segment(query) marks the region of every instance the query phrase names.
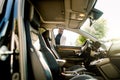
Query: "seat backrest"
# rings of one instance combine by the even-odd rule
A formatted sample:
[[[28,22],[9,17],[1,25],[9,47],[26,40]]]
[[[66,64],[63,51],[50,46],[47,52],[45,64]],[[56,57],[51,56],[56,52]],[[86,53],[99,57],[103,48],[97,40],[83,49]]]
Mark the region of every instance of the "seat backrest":
[[[52,52],[53,54],[56,58],[56,59],[60,59],[60,56],[59,55],[54,48],[50,43],[49,30],[46,30],[46,31],[42,33],[42,35],[48,47]]]
[[[44,56],[45,57],[49,67],[50,67],[51,73],[52,71],[53,79],[56,80],[63,80],[63,78],[61,74],[61,69],[58,63],[57,62],[55,57],[51,51],[46,44],[44,40],[42,35],[40,34],[39,33],[39,37],[41,48],[40,52],[41,51],[42,51]]]
[[[28,67],[28,71],[27,69],[28,73],[28,80],[53,80],[51,71],[43,55],[41,54],[44,54],[40,51],[37,51],[34,47],[32,43],[32,37],[30,33],[31,33],[30,31],[30,27],[34,27],[34,25],[31,25],[30,22],[33,21],[34,15],[35,17],[34,13],[35,11],[33,5],[28,2],[26,2],[25,7],[25,21],[24,19],[25,23],[25,28],[27,44],[27,59],[28,65],[27,63]]]
[[[46,79],[45,76],[48,76],[48,78],[47,78],[48,80],[51,80],[51,79],[48,79],[50,75],[50,71],[51,71],[52,74],[52,76],[54,80],[62,80],[62,79],[60,79],[61,77],[60,77],[61,75],[60,75],[61,73],[60,73],[60,68],[59,65],[57,64],[56,60],[53,55],[52,56],[50,51],[44,42],[44,40],[42,39],[42,36],[39,37],[39,41],[40,41],[40,43],[38,43],[40,45],[40,50],[39,50],[40,52],[39,53],[35,51],[35,50],[32,43],[32,40],[31,39],[29,39],[29,37],[27,37],[27,41],[28,43],[27,43],[28,46],[27,47],[28,47],[29,59],[30,62],[29,62],[31,65],[30,65],[31,66],[29,70],[31,69],[32,70],[32,72],[30,72],[32,74],[33,73],[34,76],[33,76],[33,78],[35,77],[36,78],[36,80],[43,80],[43,79],[41,79],[42,77],[40,74],[42,74],[43,73],[44,76],[43,75],[44,79]],[[37,29],[38,32],[38,27],[40,27],[40,18],[39,15],[35,9],[34,6],[30,4],[30,3],[26,4],[26,7],[25,10],[26,10],[25,12],[27,12],[25,13],[25,22],[26,20],[29,20],[29,21],[26,27],[27,28],[29,29],[30,26],[32,26],[34,29]],[[40,54],[43,55],[43,58],[38,57],[40,56]],[[30,30],[27,31],[26,32],[30,32]],[[44,64],[45,63],[48,67],[47,67]],[[27,36],[30,36],[30,33]],[[41,67],[41,70],[40,70],[40,67]],[[45,72],[48,71],[48,73]],[[34,79],[31,79],[31,80],[34,80]],[[28,9],[30,9],[30,11]],[[30,13],[32,13],[31,15]],[[32,11],[32,12],[29,12]],[[43,59],[43,60],[40,60]],[[28,24],[30,24],[28,25]],[[31,50],[31,49],[33,49]],[[44,61],[42,62],[42,61]],[[43,62],[45,62],[43,63]],[[46,69],[47,68],[47,70]],[[48,68],[50,68],[48,69]],[[49,70],[50,69],[50,71]],[[41,70],[43,70],[41,71]],[[39,59],[40,58],[40,59]],[[36,67],[37,66],[37,67]],[[37,75],[37,76],[36,75]]]
[[[42,54],[42,52],[38,51],[35,50],[32,44],[30,33],[29,27],[29,22],[25,24],[28,24],[26,27],[26,33],[27,41],[27,45],[28,59],[28,77],[29,75],[28,80],[30,79],[35,80],[52,80],[52,75],[48,65],[47,64]]]

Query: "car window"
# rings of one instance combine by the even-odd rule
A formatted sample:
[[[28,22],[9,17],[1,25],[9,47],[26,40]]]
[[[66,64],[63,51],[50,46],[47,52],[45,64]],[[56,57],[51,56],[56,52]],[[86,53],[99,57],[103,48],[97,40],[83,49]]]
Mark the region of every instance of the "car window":
[[[84,43],[86,39],[81,35],[75,32],[68,30],[64,29],[62,35],[61,36],[59,35],[60,31],[60,27],[59,29],[54,29],[53,32],[54,30],[55,41],[56,45],[70,46],[80,46]],[[60,36],[60,37],[59,38],[59,36]]]

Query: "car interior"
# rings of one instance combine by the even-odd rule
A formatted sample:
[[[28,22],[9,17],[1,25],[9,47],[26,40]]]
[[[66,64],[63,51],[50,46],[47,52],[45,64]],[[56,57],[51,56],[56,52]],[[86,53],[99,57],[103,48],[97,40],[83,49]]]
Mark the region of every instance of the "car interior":
[[[42,36],[43,35],[39,33],[39,29],[36,33],[34,29],[32,29],[31,32],[35,35],[37,35],[39,40],[40,46],[40,48],[38,52],[38,55],[40,55],[40,51],[43,56],[44,56],[45,60],[47,63],[51,72],[53,80],[58,80],[71,79],[72,80],[81,78],[79,79],[90,79],[88,78],[92,79],[96,79],[95,78],[91,76],[86,74],[87,75],[82,75],[76,76],[74,76],[78,74],[74,72],[76,71],[70,71],[67,73],[68,72],[64,73],[61,72],[63,72],[62,65],[59,65],[59,64],[56,59],[54,54],[52,52],[48,47],[45,42]],[[29,21],[28,19],[28,23],[32,26],[30,27],[35,26],[38,28],[39,28],[38,22],[35,20],[35,23],[34,20],[33,19]],[[30,57],[30,60],[34,60],[35,61],[30,61],[33,62],[33,63],[32,64],[33,66],[34,64],[33,64],[34,62],[36,64],[37,63],[33,58],[35,57],[33,54],[33,57]],[[32,39],[30,40],[28,39],[26,40],[33,42],[31,40],[33,39],[34,39],[32,35],[30,36],[31,33],[29,33],[29,38],[30,38]],[[34,75],[37,75],[32,77],[36,79],[35,80],[40,78],[37,77],[39,73],[37,74],[38,73],[34,73]],[[30,9],[30,11],[34,11],[34,7],[32,5]],[[32,15],[33,17],[36,17],[36,15],[34,16],[33,15],[35,12],[37,13],[35,10]],[[32,67],[35,68],[40,66],[42,65],[38,65],[38,66],[34,65],[37,67]],[[30,32],[31,31],[26,31],[26,32]],[[29,26],[26,27],[29,28]],[[30,47],[29,44],[28,46]],[[31,17],[31,15],[29,16]],[[28,43],[30,43],[29,41]],[[34,54],[36,54],[35,52]],[[70,74],[71,72],[71,76]],[[44,75],[46,75],[45,73]],[[75,78],[72,78],[73,77]]]
[[[94,4],[95,5],[97,1],[95,0],[91,1],[87,0],[86,1],[80,0],[75,1],[71,0],[72,1],[56,0],[51,1],[46,0],[42,0],[38,1],[31,1],[32,5],[34,9],[34,13],[33,11],[32,13],[34,16],[33,19],[36,19],[31,21],[33,25],[34,29],[39,27],[38,31],[40,28],[44,28],[44,31],[42,32],[39,31],[39,36],[40,50],[46,58],[47,63],[51,71],[53,79],[57,80],[62,79],[78,79],[78,78],[82,80],[82,77],[84,73],[85,75],[84,77],[88,78],[88,76],[90,76],[94,79],[102,80],[105,79],[119,79],[119,71],[117,67],[112,63],[111,58],[108,58],[104,57],[101,59],[100,59],[94,64],[95,61],[91,62],[88,61],[88,63],[83,61],[85,59],[81,60],[80,60],[81,64],[80,65],[76,64],[65,67],[67,66],[63,65],[70,60],[66,60],[60,57],[59,52],[57,52],[55,45],[52,45],[51,47],[50,40],[50,35],[49,31],[55,27],[64,26],[64,28],[79,29],[80,27],[88,17],[92,20],[93,19],[98,19],[98,17],[94,13],[98,11],[100,13],[101,13],[100,11],[94,8]],[[61,52],[65,53],[66,52],[65,47],[64,45],[62,49],[61,47]],[[87,55],[80,55],[83,57],[87,57],[86,59],[90,60],[91,61],[88,57],[89,54],[85,54]],[[99,43],[95,42],[92,44],[95,45],[97,48],[97,45],[101,45]],[[90,49],[88,47],[85,52],[86,53],[88,53]],[[112,75],[107,68],[108,66],[112,72]],[[69,48],[67,53],[71,53]],[[36,16],[40,16],[40,20],[38,17],[34,17]],[[90,43],[89,42],[89,41],[85,43],[86,44]],[[79,74],[79,78],[78,76],[75,76]],[[81,5],[82,7],[78,6]],[[32,17],[31,15],[30,19]],[[45,38],[49,37],[48,38],[48,39]],[[91,66],[88,65],[91,64]],[[35,15],[33,14],[37,14]],[[40,25],[39,23],[40,21]],[[81,59],[83,58],[79,58]],[[61,64],[62,62],[62,66]],[[96,14],[98,15],[97,13]],[[35,26],[37,27],[34,27]],[[50,41],[47,41],[48,40]],[[51,60],[52,59],[54,60]]]
[[[103,13],[103,12],[99,10],[94,8],[97,2],[97,0],[35,0],[37,1],[31,0],[2,0],[0,6],[2,5],[4,7],[1,7],[0,12],[0,67],[1,65],[0,70],[1,70],[0,75],[0,80],[120,80],[120,70],[119,55],[120,49],[118,43],[114,44],[110,46],[109,50],[101,50],[101,45],[103,45],[101,42],[89,39],[89,35],[83,32],[81,34],[87,38],[85,42],[80,46],[71,46],[57,45],[55,42],[55,37],[52,31],[56,28],[61,28],[61,27],[67,30],[76,31],[81,31],[80,28],[89,17],[91,23],[99,18]]]

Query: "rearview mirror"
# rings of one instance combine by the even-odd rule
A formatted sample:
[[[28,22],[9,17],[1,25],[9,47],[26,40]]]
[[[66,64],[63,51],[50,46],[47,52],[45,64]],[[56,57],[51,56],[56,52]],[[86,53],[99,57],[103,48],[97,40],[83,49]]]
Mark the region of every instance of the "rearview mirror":
[[[93,20],[96,20],[100,18],[102,16],[103,12],[99,10],[94,8],[94,10],[93,8],[90,14],[90,18]]]

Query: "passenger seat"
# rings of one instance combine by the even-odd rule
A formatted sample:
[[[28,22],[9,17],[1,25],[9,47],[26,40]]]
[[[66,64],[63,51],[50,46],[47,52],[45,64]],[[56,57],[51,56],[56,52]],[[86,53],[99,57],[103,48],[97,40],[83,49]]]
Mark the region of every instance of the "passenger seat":
[[[80,75],[78,74],[74,74],[74,70],[73,72],[70,76],[69,74],[67,75],[68,74],[62,75],[62,71],[61,68],[57,62],[55,57],[52,52],[48,47],[45,42],[41,34],[39,34],[39,38],[41,47],[40,51],[44,53],[43,54],[46,60],[51,71],[53,76],[53,80],[67,80],[65,79],[69,80],[67,79],[76,80],[86,80],[87,79],[98,80],[89,75],[85,74]]]
[[[42,33],[42,35],[47,45],[47,46],[51,51],[54,57],[58,60],[60,60],[58,59],[62,60],[60,56],[54,48],[50,43],[49,30],[46,30],[46,31]],[[78,71],[76,72],[83,71],[87,70],[83,67],[79,65],[76,65],[72,66],[68,68],[67,67],[67,71]]]
[[[42,35],[39,35],[40,43],[40,51],[36,51],[36,50],[33,45],[32,42],[30,34],[30,26],[29,22],[26,22],[26,28],[25,26],[26,30],[27,45],[28,59],[28,80],[30,79],[35,80],[85,80],[87,79],[98,80],[93,77],[89,75],[83,74],[84,75],[79,75],[69,76],[71,77],[62,75],[62,71],[61,71],[59,66],[54,57],[53,56],[52,54],[51,56],[51,51],[49,49],[46,45],[42,37]]]

